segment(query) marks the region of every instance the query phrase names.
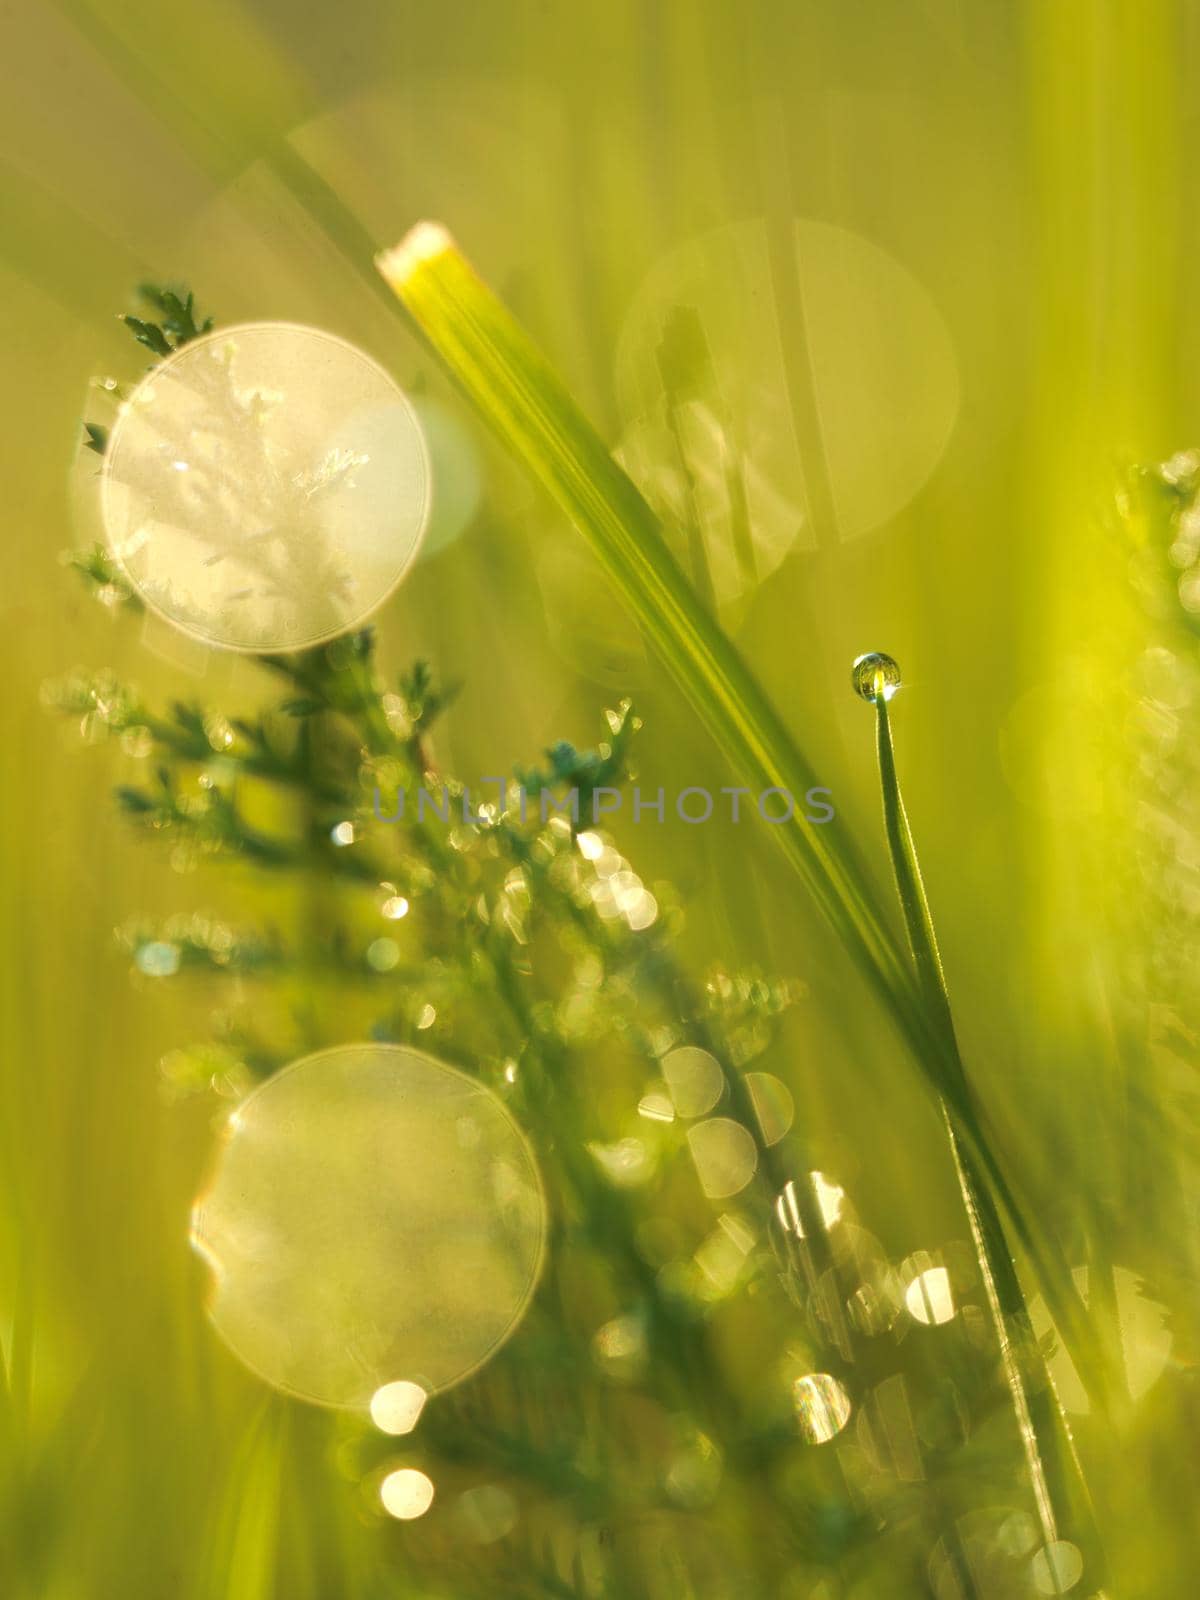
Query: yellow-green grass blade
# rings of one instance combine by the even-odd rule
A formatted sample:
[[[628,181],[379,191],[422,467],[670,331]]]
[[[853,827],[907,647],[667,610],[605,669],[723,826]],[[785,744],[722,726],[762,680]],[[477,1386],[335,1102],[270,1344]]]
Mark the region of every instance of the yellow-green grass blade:
[[[971,1153],[961,1148],[952,1120],[947,1116],[948,1133],[988,1305],[996,1331],[1004,1379],[1009,1392],[1045,1547],[1054,1548],[1066,1528],[1078,1535],[1087,1550],[1093,1582],[1103,1561],[1103,1550],[1081,1467],[1044,1358],[1033,1335],[1029,1311],[994,1201]],[[932,915],[898,778],[888,708],[889,693],[880,677],[876,684],[877,751],[886,837],[910,949],[927,1012],[942,1035],[946,1053],[961,1064],[951,1005]]]
[[[427,222],[418,224],[399,245],[376,258],[379,270],[464,393],[508,449],[544,487],[589,543],[665,665],[736,773],[757,792],[778,788],[798,797],[817,783],[815,773],[734,645],[704,609],[668,549],[659,519],[588,421],[542,353],[471,266],[443,227]],[[846,831],[835,821],[815,828],[796,816],[771,831],[819,907],[910,1046],[915,1059],[946,1106],[959,1140],[992,1189],[1038,1274],[1043,1295],[1094,1399],[1102,1405],[1105,1386],[1097,1376],[1089,1318],[1055,1242],[1035,1225],[1002,1171],[981,1110],[892,930]]]
[[[779,788],[800,796],[819,781],[731,643],[703,609],[666,546],[658,518],[576,406],[549,365],[439,226],[422,223],[399,248],[378,258],[381,271],[482,415],[586,536],[659,655],[736,770],[760,789]],[[850,846],[835,821],[817,828],[796,817],[772,830],[836,930],[873,976],[889,1010],[914,1018],[916,997],[893,937],[876,908]]]

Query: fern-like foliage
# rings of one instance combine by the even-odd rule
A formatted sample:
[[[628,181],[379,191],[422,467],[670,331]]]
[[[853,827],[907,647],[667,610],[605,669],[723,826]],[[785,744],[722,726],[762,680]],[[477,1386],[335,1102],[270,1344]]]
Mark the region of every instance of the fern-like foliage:
[[[513,776],[528,795],[580,793],[584,819],[501,803],[483,808],[437,760],[438,725],[454,698],[426,663],[385,671],[369,629],[301,654],[260,658],[279,695],[253,714],[179,699],[159,705],[111,673],[74,674],[50,696],[94,740],[110,735],[133,770],[116,792],[125,821],[180,869],[210,873],[214,896],[239,879],[257,887],[260,920],[210,913],[128,921],[120,936],[142,983],[202,985],[212,1004],[212,1033],[171,1050],[162,1069],[172,1091],[236,1098],[299,1053],[360,1037],[417,1044],[477,1075],[511,1106],[537,1151],[552,1214],[546,1279],[520,1332],[474,1380],[428,1404],[411,1443],[456,1514],[390,1533],[371,1594],[642,1600],[806,1593],[875,1562],[896,1593],[920,1593],[933,1547],[958,1560],[947,1487],[1017,1482],[1021,1466],[994,1360],[978,1351],[982,1290],[950,1250],[946,1276],[966,1313],[940,1333],[941,1363],[906,1362],[903,1281],[805,1147],[804,1064],[782,1054],[779,1022],[803,997],[799,983],[716,967],[698,978],[678,956],[684,912],[669,884],[644,880],[616,837],[587,823],[587,798],[629,780],[640,724],[627,701],[608,711],[595,749],[558,742]],[[159,320],[125,319],[140,343],[161,358],[204,331],[189,292],[143,290]],[[694,1127],[711,1117],[733,1130],[752,1171],[732,1194],[697,1182]],[[677,1051],[699,1052],[716,1078],[707,1108],[680,1109],[669,1081]],[[109,554],[96,548],[69,561],[105,604],[137,605]],[[362,1422],[338,1450],[367,1483],[395,1457],[395,1446]],[[449,797],[445,817],[385,803],[424,788]],[[791,1128],[779,1107],[798,1102]]]

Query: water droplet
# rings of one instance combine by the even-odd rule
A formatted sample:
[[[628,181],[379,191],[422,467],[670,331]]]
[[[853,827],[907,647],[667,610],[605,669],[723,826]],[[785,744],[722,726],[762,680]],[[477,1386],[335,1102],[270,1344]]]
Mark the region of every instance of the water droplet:
[[[502,1101],[475,1079],[407,1046],[360,1044],[319,1052],[272,1076],[242,1101],[228,1127],[208,1190],[193,1208],[193,1244],[214,1269],[210,1313],[219,1334],[250,1369],[283,1391],[329,1406],[366,1410],[397,1372],[412,1374],[431,1395],[475,1371],[510,1335],[528,1304],[541,1267],[546,1227],[545,1201],[530,1147]]]
[[[897,662],[887,654],[880,652],[870,652],[856,657],[852,670],[852,682],[855,692],[864,699],[873,703],[882,695],[884,700],[890,700],[901,686],[901,673]]]
[[[852,1411],[852,1404],[846,1390],[836,1378],[826,1373],[810,1373],[795,1379],[792,1386],[793,1404],[801,1431],[809,1443],[820,1444],[834,1438],[846,1426]]]

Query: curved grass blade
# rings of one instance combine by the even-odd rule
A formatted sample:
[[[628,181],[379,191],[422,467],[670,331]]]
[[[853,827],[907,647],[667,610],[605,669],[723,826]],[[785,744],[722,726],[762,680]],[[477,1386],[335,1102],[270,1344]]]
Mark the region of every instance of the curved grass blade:
[[[815,775],[740,654],[703,608],[668,549],[658,518],[583,415],[548,362],[438,224],[425,222],[376,260],[380,272],[484,420],[583,533],[662,660],[735,771],[758,792],[775,787],[798,796],[814,785]],[[1037,1229],[1001,1169],[982,1109],[970,1091],[961,1066],[888,924],[851,841],[836,820],[816,830],[795,817],[771,830],[827,920],[873,988],[949,1113],[957,1136],[990,1186],[1036,1272],[1046,1301],[1094,1403],[1103,1410],[1105,1386],[1098,1371],[1088,1315],[1056,1244]]]
[[[777,787],[799,796],[818,781],[730,642],[706,613],[664,542],[658,518],[574,404],[542,356],[438,225],[421,223],[401,246],[379,258],[380,269],[481,413],[585,535],[679,685],[734,766],[762,788]],[[836,930],[879,981],[890,1009],[913,1012],[915,999],[892,936],[873,904],[847,839],[826,842],[837,821],[814,829],[795,818],[773,830]]]

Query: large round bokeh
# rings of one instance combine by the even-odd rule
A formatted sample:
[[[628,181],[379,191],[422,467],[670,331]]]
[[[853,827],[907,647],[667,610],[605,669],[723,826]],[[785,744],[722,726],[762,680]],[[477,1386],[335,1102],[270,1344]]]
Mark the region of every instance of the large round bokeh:
[[[110,547],[142,598],[171,622],[208,643],[238,650],[283,651],[312,646],[361,624],[395,587],[416,554],[430,511],[430,475],[425,442],[413,409],[388,374],[354,345],[320,330],[287,323],[254,323],[221,330],[187,344],[148,373],[122,408],[106,450],[101,503]]]
[[[194,1205],[192,1241],[213,1270],[211,1320],[244,1364],[278,1389],[330,1407],[365,1408],[384,1384],[411,1383],[432,1394],[468,1376],[505,1342],[529,1302],[539,1273],[546,1231],[545,1202],[535,1162],[523,1134],[502,1102],[478,1080],[408,1047],[362,1043],[305,1056],[258,1087],[232,1114],[209,1187]]]

